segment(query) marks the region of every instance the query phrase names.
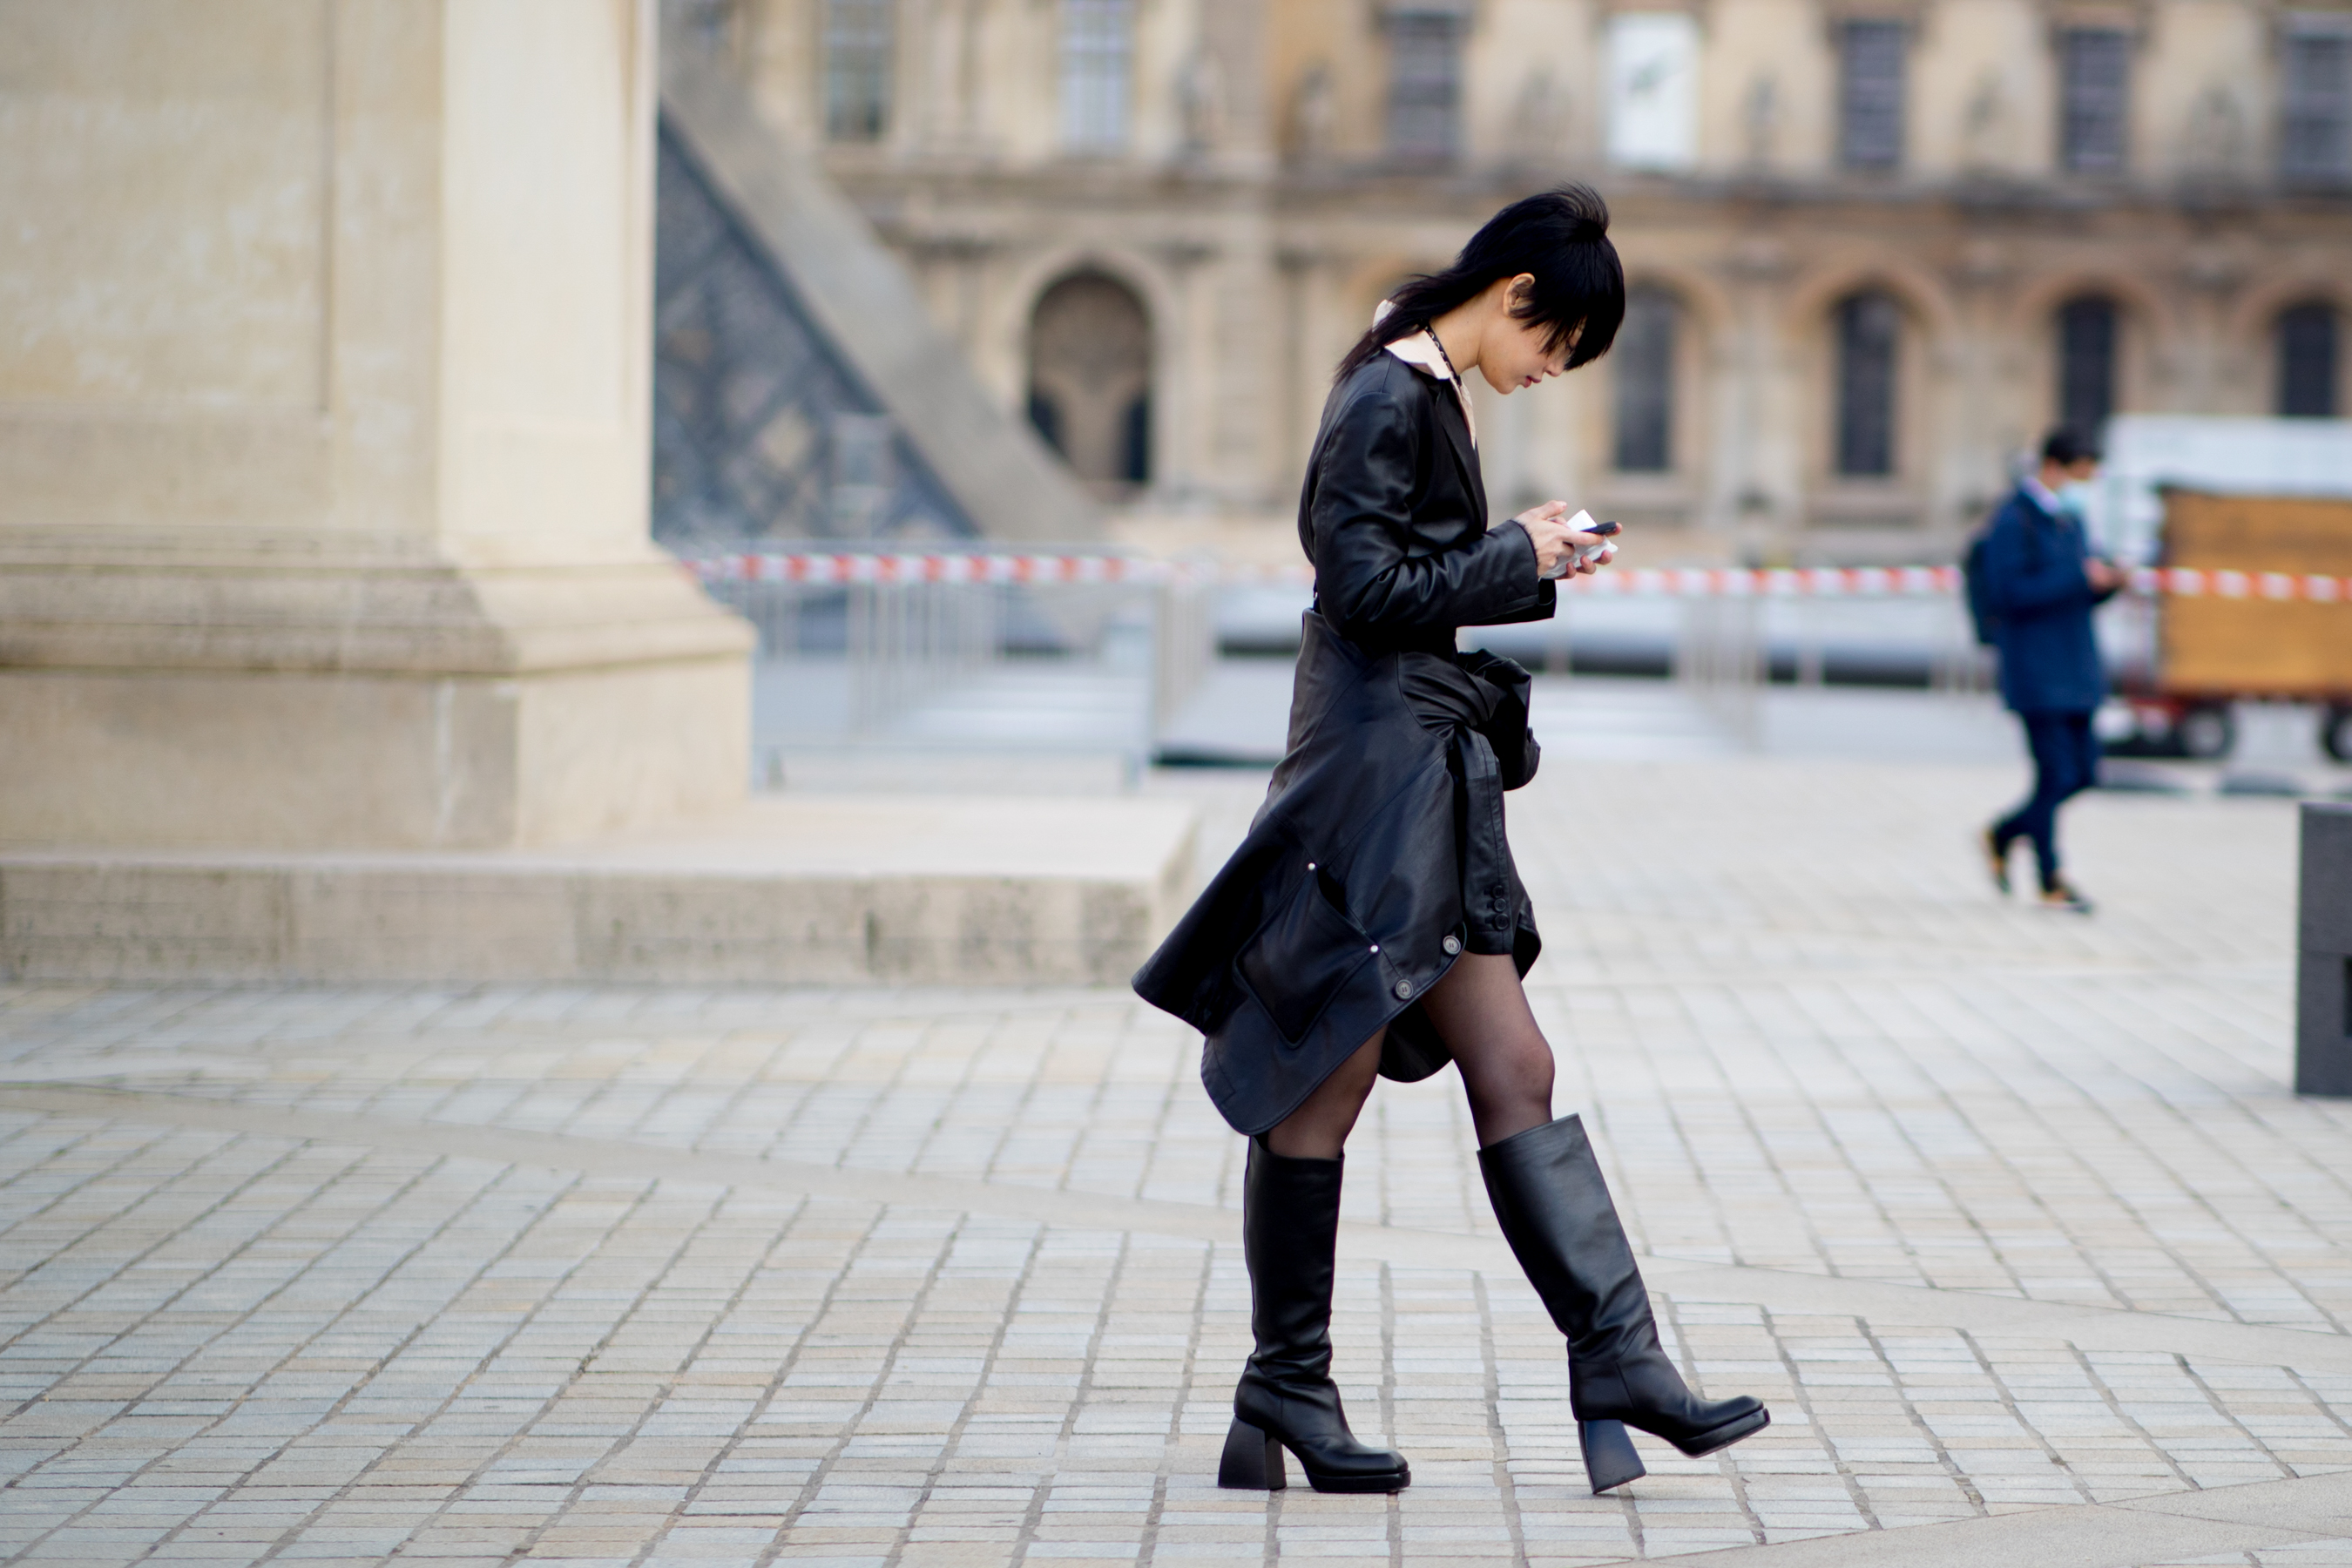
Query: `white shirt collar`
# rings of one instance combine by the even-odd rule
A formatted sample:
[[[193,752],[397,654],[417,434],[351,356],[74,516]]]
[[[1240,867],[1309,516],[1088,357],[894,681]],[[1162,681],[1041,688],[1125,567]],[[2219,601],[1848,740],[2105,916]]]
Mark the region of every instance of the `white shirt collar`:
[[[1431,331],[1425,330],[1385,345],[1387,352],[1421,373],[1452,385],[1459,401],[1473,449],[1477,446],[1475,415],[1465,386],[1451,368],[1441,346]],[[1375,326],[1394,310],[1392,303],[1384,300],[1376,310],[1373,320]]]
[[[2021,487],[2043,511],[2054,519],[2063,518],[2067,514],[2064,503],[2057,494],[2040,480],[2038,475],[2027,474],[2022,478]]]
[[[1387,344],[1387,351],[1407,363],[1441,380],[1453,381],[1454,377],[1443,354],[1442,349],[1431,333],[1425,331]]]

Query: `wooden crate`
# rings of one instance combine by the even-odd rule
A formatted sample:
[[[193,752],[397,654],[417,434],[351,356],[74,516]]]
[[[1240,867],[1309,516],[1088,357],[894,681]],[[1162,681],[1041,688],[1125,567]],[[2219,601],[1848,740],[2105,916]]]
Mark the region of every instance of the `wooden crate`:
[[[2169,595],[2161,602],[2159,683],[2166,691],[2183,695],[2315,697],[2352,696],[2352,604]],[[2165,491],[2164,561],[2167,565],[2210,570],[2352,576],[2352,500],[2215,495],[2177,489]]]

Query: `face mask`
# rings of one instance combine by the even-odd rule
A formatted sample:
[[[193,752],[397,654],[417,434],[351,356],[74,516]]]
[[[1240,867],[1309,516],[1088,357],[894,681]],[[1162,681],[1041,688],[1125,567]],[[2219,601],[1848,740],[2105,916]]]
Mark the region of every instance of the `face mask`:
[[[2084,518],[2088,514],[2093,498],[2094,482],[2089,480],[2069,481],[2055,491],[2062,506],[2069,514],[2078,519]]]

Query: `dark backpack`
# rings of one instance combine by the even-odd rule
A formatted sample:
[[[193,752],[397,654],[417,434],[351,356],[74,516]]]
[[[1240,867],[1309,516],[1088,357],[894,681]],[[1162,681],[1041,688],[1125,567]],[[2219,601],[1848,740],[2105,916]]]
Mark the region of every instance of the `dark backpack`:
[[[2002,621],[1991,603],[1987,559],[1991,528],[1989,523],[1971,539],[1963,555],[1962,565],[1966,601],[1978,644],[1997,647]]]
[[[1970,541],[1963,555],[1961,565],[1968,607],[1978,643],[1997,647],[2004,621],[1992,601],[1988,555],[1990,537],[2001,513],[1997,510],[1993,517]],[[2038,568],[2042,545],[2040,528],[2029,520],[2025,529],[2025,548]]]

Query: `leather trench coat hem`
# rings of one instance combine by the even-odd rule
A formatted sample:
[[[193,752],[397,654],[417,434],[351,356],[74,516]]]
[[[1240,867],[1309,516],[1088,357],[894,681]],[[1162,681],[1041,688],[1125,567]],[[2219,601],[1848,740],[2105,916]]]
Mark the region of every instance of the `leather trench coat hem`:
[[[1203,1032],[1202,1084],[1234,1129],[1254,1136],[1282,1121],[1365,1041],[1385,1027],[1381,1073],[1402,1082],[1429,1077],[1452,1058],[1418,1002],[1472,943],[1463,871],[1505,879],[1509,930],[1495,933],[1524,975],[1540,951],[1540,939],[1500,837],[1499,790],[1526,782],[1538,756],[1526,724],[1527,673],[1512,662],[1483,655],[1461,656],[1465,676],[1497,689],[1485,727],[1432,731],[1406,702],[1401,663],[1425,654],[1366,651],[1310,614],[1306,617],[1292,748],[1248,837],[1133,982],[1139,995]],[[1483,842],[1475,831],[1484,793],[1496,837]]]

